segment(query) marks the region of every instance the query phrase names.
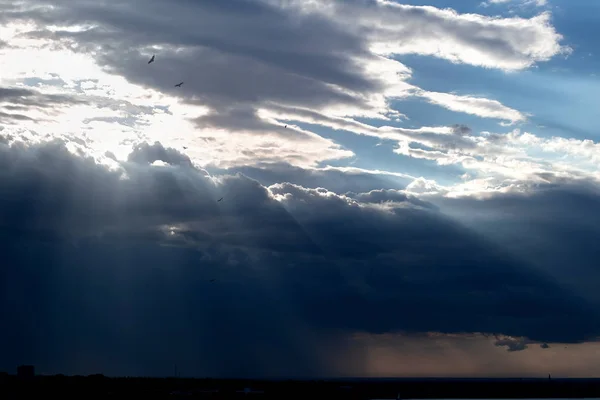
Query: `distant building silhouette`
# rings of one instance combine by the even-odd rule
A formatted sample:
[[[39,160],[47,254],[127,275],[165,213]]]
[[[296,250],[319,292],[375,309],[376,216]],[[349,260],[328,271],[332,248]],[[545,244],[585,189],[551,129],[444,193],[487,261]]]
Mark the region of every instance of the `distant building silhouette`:
[[[35,369],[33,365],[22,365],[17,367],[17,377],[21,379],[32,379],[35,375]]]

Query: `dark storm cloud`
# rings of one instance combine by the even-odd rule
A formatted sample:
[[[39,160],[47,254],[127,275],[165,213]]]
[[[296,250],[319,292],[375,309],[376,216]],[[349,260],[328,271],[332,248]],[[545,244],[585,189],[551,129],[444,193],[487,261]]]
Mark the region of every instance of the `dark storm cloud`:
[[[484,201],[463,199],[459,200],[444,199],[436,202],[444,212],[508,250],[521,259],[525,260],[538,270],[564,284],[576,287],[580,295],[600,305],[600,298],[596,286],[600,279],[600,273],[596,261],[600,256],[600,251],[596,243],[596,239],[600,233],[600,192],[597,185],[583,181],[576,182],[550,179],[553,183],[537,186],[535,195],[513,194],[500,194]]]
[[[32,145],[0,145],[0,225],[4,261],[0,270],[0,318],[5,322],[1,340],[12,345],[3,359],[6,369],[26,359],[52,371],[95,372],[165,375],[175,362],[192,375],[331,375],[340,371],[334,362],[351,350],[343,339],[356,332],[495,332],[541,342],[575,342],[594,338],[599,332],[598,308],[580,297],[574,287],[565,287],[525,262],[516,259],[440,213],[396,191],[378,191],[340,196],[322,189],[310,189],[287,183],[265,187],[243,175],[211,177],[184,162],[185,156],[157,144],[136,147],[130,161],[121,163],[121,170],[111,169],[68,152],[61,142]],[[156,158],[173,164],[169,166],[149,166]],[[584,212],[582,202],[573,212]],[[380,205],[390,199],[394,207]]]
[[[506,347],[508,352],[521,351],[526,350],[530,343],[527,339],[519,338],[504,338],[496,340],[495,345],[499,347]]]

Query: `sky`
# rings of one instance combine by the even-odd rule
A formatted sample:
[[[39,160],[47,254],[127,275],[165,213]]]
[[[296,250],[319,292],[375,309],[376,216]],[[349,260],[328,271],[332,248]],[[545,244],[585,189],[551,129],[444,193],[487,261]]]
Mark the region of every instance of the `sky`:
[[[597,129],[599,3],[595,0],[166,0],[0,0],[0,314],[1,370],[14,371],[18,364],[33,363],[39,373],[169,376],[176,365],[182,376],[239,377],[459,377],[586,377],[599,375],[600,300],[597,238],[600,233],[600,134]]]

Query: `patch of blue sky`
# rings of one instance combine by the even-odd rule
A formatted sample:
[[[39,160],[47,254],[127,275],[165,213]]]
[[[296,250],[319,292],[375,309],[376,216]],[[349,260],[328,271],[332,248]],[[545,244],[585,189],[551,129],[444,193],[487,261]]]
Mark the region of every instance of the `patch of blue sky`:
[[[573,48],[574,52],[568,59],[563,61],[559,58],[552,60],[549,64],[560,64],[564,68],[582,73],[586,72],[591,73],[599,72],[600,66],[600,54],[597,43],[600,35],[600,26],[597,22],[600,14],[600,2],[593,0],[552,0],[552,3],[558,5],[553,11],[552,23],[560,34],[564,36],[564,42],[568,45]]]
[[[537,88],[552,88],[553,95],[546,97],[541,97],[535,101],[533,111],[535,115],[532,120],[546,127],[551,135],[546,134],[541,136],[559,136],[580,139],[590,139],[598,141],[600,137],[598,130],[598,104],[597,100],[600,89],[600,78],[579,75],[568,73],[549,73],[537,72],[523,75],[518,79],[531,86],[533,91]]]
[[[334,160],[327,160],[321,163],[320,167],[328,165],[339,167],[354,167],[372,170],[380,170],[406,174],[416,177],[423,177],[436,180],[439,184],[446,185],[454,184],[460,181],[460,176],[466,172],[462,167],[454,165],[440,166],[434,161],[410,157],[392,152],[398,146],[396,142],[372,137],[357,135],[348,131],[334,130],[321,126],[295,122],[301,128],[313,131],[323,137],[332,139],[338,144],[354,152],[356,156],[352,159]]]
[[[560,136],[581,139],[589,138],[597,140],[599,136],[597,132],[597,111],[596,100],[600,84],[600,78],[571,71],[564,71],[558,67],[568,63],[568,59],[524,71],[507,73],[498,70],[486,69],[452,63],[431,57],[413,56],[402,56],[397,59],[413,69],[412,83],[426,90],[484,97],[498,101],[506,106],[531,115],[526,123],[519,124],[520,128],[543,137]],[[495,132],[503,132],[509,129],[497,126],[498,120],[479,121],[467,115],[462,120],[471,120],[473,130],[489,130]],[[403,110],[413,121],[419,112],[415,109],[407,111],[405,104]],[[447,118],[441,111],[428,115],[432,118]]]
[[[391,123],[388,125],[405,128],[416,129],[425,126],[450,126],[456,124],[461,124],[468,125],[474,132],[486,131],[501,132],[508,129],[499,125],[502,120],[485,118],[465,113],[452,111],[438,105],[432,104],[421,98],[410,98],[408,99],[392,101],[392,107],[407,116],[408,120]]]
[[[61,86],[67,83],[56,74],[52,74],[50,79],[46,79],[37,77],[28,77],[23,79],[22,82],[25,86],[33,87],[46,86]]]

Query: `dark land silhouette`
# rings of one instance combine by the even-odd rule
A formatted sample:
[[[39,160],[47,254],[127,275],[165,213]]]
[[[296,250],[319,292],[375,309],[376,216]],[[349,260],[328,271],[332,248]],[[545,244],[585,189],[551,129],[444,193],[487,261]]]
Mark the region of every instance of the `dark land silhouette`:
[[[0,374],[0,399],[37,399],[55,397],[65,399],[158,399],[191,398],[232,399],[238,398],[284,399],[310,399],[314,398],[341,399],[395,399],[399,393],[402,399],[455,398],[567,398],[600,397],[600,379],[434,379],[343,379],[321,380],[258,380],[214,379],[107,377],[102,375],[76,376],[55,375],[51,376],[24,376]]]

